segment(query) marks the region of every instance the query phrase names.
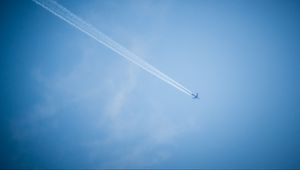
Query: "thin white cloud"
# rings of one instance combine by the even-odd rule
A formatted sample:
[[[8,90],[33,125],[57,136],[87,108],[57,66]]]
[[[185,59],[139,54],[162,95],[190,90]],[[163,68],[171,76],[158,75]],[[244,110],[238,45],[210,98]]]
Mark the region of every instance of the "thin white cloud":
[[[29,110],[27,115],[20,117],[13,126],[15,134],[20,138],[28,136],[32,137],[38,133],[39,126],[42,126],[42,122],[55,118],[60,114],[62,109],[68,109],[71,107],[80,107],[88,120],[98,123],[94,130],[99,131],[99,137],[82,142],[82,146],[87,149],[87,154],[90,162],[94,163],[96,168],[125,168],[146,167],[158,164],[172,157],[172,153],[165,146],[175,145],[175,139],[190,128],[191,121],[184,118],[179,120],[172,117],[171,114],[155,101],[151,103],[147,103],[147,95],[139,91],[140,87],[145,85],[139,74],[140,70],[133,65],[118,61],[109,64],[102,64],[108,66],[100,70],[98,65],[103,58],[102,53],[97,52],[97,46],[92,47],[85,41],[78,45],[82,49],[81,59],[73,67],[69,67],[67,71],[56,73],[50,76],[43,73],[43,68],[36,68],[33,73],[38,85],[42,88],[43,100],[38,103]],[[129,48],[141,56],[147,56],[149,45],[144,43],[135,35],[125,35],[130,37],[129,44]],[[106,161],[103,162],[101,155],[109,150]],[[106,135],[104,136],[100,135],[103,131]]]
[[[144,106],[143,110],[137,111],[133,109],[138,106],[132,104],[134,101],[141,100],[140,102],[146,102],[147,95],[143,94],[139,91],[136,92],[139,86],[144,86],[143,82],[140,82],[141,77],[137,77],[140,71],[133,66],[128,66],[125,71],[125,78],[119,86],[112,88],[114,92],[111,102],[108,103],[106,111],[106,117],[109,134],[107,137],[106,142],[98,141],[98,145],[106,145],[112,147],[115,145],[122,145],[129,141],[128,145],[125,144],[125,148],[116,146],[112,151],[112,155],[116,158],[100,166],[105,168],[112,167],[116,168],[141,167],[150,166],[161,163],[161,162],[166,160],[172,156],[171,152],[167,149],[162,149],[166,146],[175,144],[174,140],[189,128],[187,124],[191,123],[184,119],[179,122],[171,117],[170,114],[165,114],[162,108],[149,104]],[[132,39],[131,44],[131,48],[134,51],[139,51],[139,55],[145,55],[147,50],[145,44],[137,39]],[[143,96],[136,96],[135,93],[142,95]],[[135,143],[134,145],[129,143]]]

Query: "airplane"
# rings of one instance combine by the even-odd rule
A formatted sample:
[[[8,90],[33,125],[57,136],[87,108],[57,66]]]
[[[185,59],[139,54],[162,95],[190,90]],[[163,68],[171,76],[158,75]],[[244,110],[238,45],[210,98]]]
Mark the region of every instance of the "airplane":
[[[199,99],[198,94],[198,93],[193,94],[195,93],[192,94],[194,100],[195,99]]]

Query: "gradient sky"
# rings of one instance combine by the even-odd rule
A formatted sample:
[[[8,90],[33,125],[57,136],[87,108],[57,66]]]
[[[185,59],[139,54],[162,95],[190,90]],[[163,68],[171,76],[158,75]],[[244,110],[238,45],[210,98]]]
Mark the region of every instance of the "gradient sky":
[[[1,25],[0,77],[1,83],[0,94],[1,168],[300,168],[300,46],[300,1],[236,1],[232,0],[212,1],[146,1],[90,0],[86,1],[64,0],[57,1],[100,30],[191,90],[199,93],[200,100],[195,100],[179,91],[139,68],[69,25],[41,7],[29,1],[1,1],[0,9]]]

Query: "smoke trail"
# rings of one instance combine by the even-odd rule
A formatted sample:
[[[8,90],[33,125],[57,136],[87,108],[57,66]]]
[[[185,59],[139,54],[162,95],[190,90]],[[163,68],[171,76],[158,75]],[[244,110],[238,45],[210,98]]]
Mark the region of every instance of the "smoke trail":
[[[52,13],[76,28],[89,36],[110,49],[123,57],[133,63],[137,65],[143,69],[172,86],[184,93],[188,95],[193,96],[194,94],[188,89],[168,76],[136,55],[110,38],[106,35],[101,32],[91,25],[90,25],[58,3],[52,0],[32,0],[39,5]]]

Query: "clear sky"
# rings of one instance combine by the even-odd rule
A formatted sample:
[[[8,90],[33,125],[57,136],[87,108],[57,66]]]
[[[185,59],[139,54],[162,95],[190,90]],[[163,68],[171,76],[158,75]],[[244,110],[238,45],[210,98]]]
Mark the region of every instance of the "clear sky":
[[[90,0],[86,1],[64,0],[57,1],[68,9],[188,88],[199,93],[200,100],[195,100],[139,68],[69,25],[33,2],[29,1],[1,1],[0,10],[1,24],[0,78],[1,84],[0,97],[0,148],[1,152],[0,165],[4,168],[300,168],[300,79],[300,1],[294,1],[256,0],[242,1],[227,0],[217,1],[169,1],[165,0],[148,1]]]

